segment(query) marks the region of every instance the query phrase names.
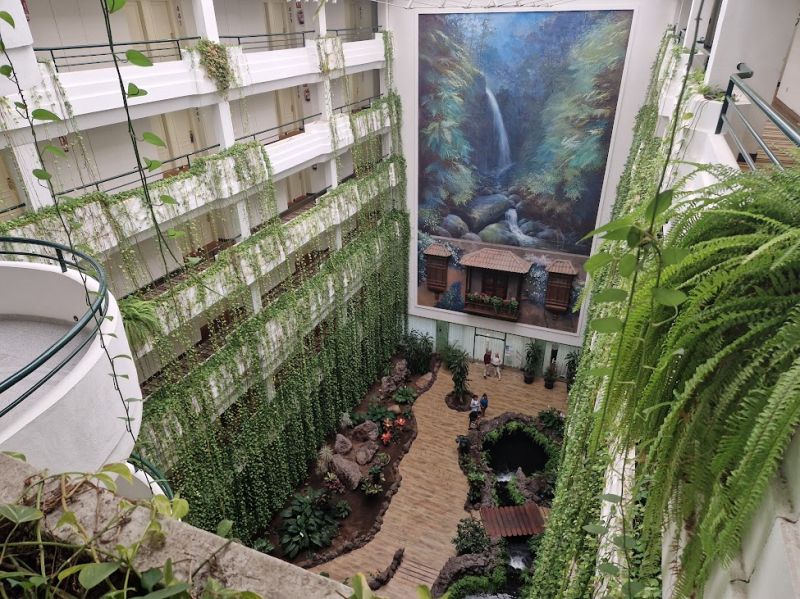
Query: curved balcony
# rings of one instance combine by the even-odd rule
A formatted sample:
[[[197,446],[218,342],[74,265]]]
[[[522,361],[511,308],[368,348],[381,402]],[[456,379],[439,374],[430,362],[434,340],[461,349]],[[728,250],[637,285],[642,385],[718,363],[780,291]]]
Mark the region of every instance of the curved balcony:
[[[107,289],[104,271],[91,257],[62,245],[44,241],[0,236],[0,279],[3,289],[0,299],[0,450],[20,452],[34,465],[54,472],[95,470],[109,462],[125,461],[133,448],[141,420],[142,405],[138,381],[117,303]]]

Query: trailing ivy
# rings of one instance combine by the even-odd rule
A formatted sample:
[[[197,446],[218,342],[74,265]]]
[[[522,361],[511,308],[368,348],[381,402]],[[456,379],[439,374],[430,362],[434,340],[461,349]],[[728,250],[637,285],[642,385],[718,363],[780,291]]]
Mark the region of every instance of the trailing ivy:
[[[234,81],[234,77],[226,47],[219,43],[207,39],[203,39],[193,48],[200,54],[200,63],[204,68],[209,76],[214,82],[219,92],[226,92]]]

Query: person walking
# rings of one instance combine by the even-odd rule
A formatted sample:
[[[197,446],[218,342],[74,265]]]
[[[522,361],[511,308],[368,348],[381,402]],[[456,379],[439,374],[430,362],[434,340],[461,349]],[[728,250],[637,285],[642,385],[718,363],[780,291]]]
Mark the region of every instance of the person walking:
[[[480,402],[481,417],[484,417],[489,403],[488,397],[486,393],[483,393],[483,394],[480,399],[479,404]]]
[[[498,380],[502,379],[501,378],[501,365],[502,363],[498,352],[496,352],[491,360],[491,363],[494,367]]]
[[[492,355],[489,347],[486,347],[485,353],[483,357],[484,367],[484,374],[483,378],[485,379],[489,376],[491,376],[492,370],[492,364],[491,366],[492,359]]]

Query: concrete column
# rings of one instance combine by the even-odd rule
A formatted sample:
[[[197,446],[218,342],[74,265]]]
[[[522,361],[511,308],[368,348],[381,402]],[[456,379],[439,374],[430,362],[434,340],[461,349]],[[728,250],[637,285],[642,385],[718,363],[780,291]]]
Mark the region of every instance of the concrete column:
[[[683,44],[685,48],[689,48],[695,35],[695,29],[697,26],[697,17],[702,2],[703,6],[700,16],[699,29],[697,35],[698,39],[703,40],[708,29],[709,21],[710,16],[713,10],[714,2],[710,0],[692,0],[689,10],[685,17],[687,21],[684,25],[686,28],[686,34],[684,37]],[[702,47],[702,43],[697,45]]]
[[[326,174],[326,185],[332,189],[338,188],[338,170],[335,157],[326,162],[325,176]]]
[[[335,248],[338,252],[338,250],[342,249],[343,244],[343,240],[342,229],[341,224],[335,226]]]
[[[11,146],[14,159],[18,167],[24,193],[19,193],[21,200],[25,194],[27,198],[26,202],[30,210],[36,211],[48,206],[54,205],[54,201],[46,184],[35,177],[32,173],[33,169],[37,169],[42,168],[37,155],[36,149],[33,143],[29,143],[18,146]]]
[[[251,296],[252,305],[254,314],[258,314],[263,308],[260,290],[259,285],[256,283],[250,286]]]
[[[251,235],[250,231],[251,227],[248,211],[247,210],[246,199],[243,199],[236,203],[236,209],[240,233],[242,241],[246,239]]]
[[[214,4],[213,0],[192,0],[193,11],[196,24],[197,34],[202,37],[215,42],[219,42],[219,35]]]
[[[319,37],[323,37],[327,35],[326,7],[326,3],[321,3],[319,6],[319,10],[316,15],[317,25],[317,33]]]
[[[228,148],[236,143],[234,128],[231,113],[230,104],[227,100],[221,99],[217,104],[210,107],[214,123],[216,138],[222,149]]]

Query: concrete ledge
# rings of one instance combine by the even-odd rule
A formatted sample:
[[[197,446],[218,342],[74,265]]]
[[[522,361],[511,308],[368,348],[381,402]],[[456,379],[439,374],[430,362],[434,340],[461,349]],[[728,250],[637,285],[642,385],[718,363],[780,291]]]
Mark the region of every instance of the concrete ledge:
[[[209,574],[229,588],[254,592],[267,599],[285,599],[293,597],[308,599],[339,599],[350,596],[352,591],[346,586],[236,543],[231,543],[222,550],[227,540],[174,519],[162,518],[161,524],[167,540],[161,547],[150,546],[141,548],[134,562],[139,571],[163,566],[167,559],[172,560],[176,577],[188,581],[194,570],[208,560],[193,581],[195,590],[202,589]],[[120,498],[108,491],[86,485],[85,489],[76,492],[67,502],[68,508],[74,512],[79,523],[93,536],[111,521],[118,518]],[[18,501],[25,489],[26,481],[38,471],[27,463],[0,454],[0,503],[13,503]],[[115,528],[102,536],[99,542],[111,552],[117,544],[128,545],[142,538],[151,518],[150,510],[143,506],[135,509],[130,516]],[[67,527],[55,528],[63,513],[62,507],[57,507],[46,515],[45,526],[52,538],[69,543],[74,533]],[[216,550],[220,552],[209,560]]]

